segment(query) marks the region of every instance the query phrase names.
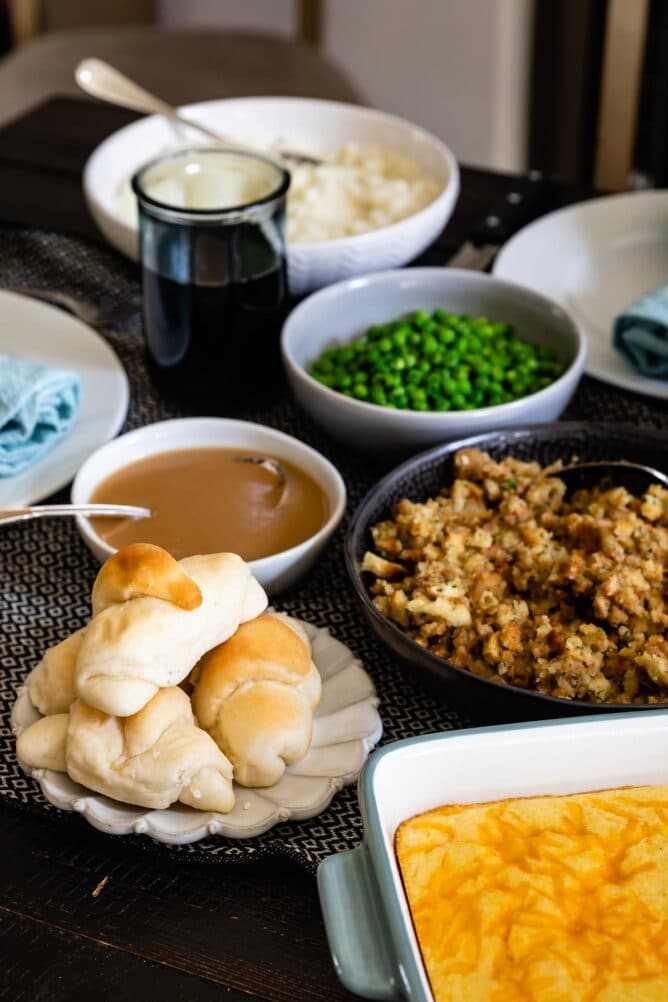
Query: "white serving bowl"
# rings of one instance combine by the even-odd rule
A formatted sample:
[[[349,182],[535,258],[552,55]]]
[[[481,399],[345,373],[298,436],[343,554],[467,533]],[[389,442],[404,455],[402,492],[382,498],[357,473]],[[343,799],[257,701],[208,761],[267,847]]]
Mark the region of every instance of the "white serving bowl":
[[[293,294],[301,294],[348,277],[403,264],[420,254],[438,236],[452,213],[459,191],[459,172],[454,155],[438,138],[402,119],[375,110],[336,102],[298,98],[267,97],[216,100],[190,105],[181,109],[186,115],[226,135],[248,141],[257,136],[257,141],[287,137],[291,142],[315,152],[350,141],[383,145],[416,161],[443,186],[440,195],[424,209],[392,225],[355,236],[326,241],[289,245],[287,254],[290,287]],[[172,127],[160,116],[150,116],[117,131],[100,144],[89,158],[83,174],[84,193],[89,210],[106,239],[129,258],[138,258],[137,226],[130,224],[118,205],[117,192],[124,179],[176,141]],[[202,142],[193,131],[194,142]]]
[[[567,405],[582,374],[586,353],[586,340],[576,321],[560,306],[536,292],[486,274],[464,270],[437,268],[414,268],[395,271],[387,271],[338,283],[309,297],[291,312],[284,326],[281,339],[282,356],[291,388],[302,407],[330,434],[358,451],[406,454],[447,441],[514,425],[548,422],[558,417]],[[485,316],[514,325],[519,335],[540,345],[549,345],[568,366],[553,384],[533,394],[508,403],[468,411],[426,412],[390,409],[344,396],[316,381],[306,371],[323,351],[362,335],[371,324],[383,324],[420,308],[431,312],[438,307],[456,313]]]
[[[276,593],[294,582],[310,568],[340,522],[345,508],[346,492],[344,482],[335,467],[320,454],[293,437],[263,425],[225,418],[184,418],[155,423],[130,432],[110,442],[92,454],[80,469],[73,482],[71,496],[72,503],[87,503],[98,486],[108,477],[126,465],[160,453],[191,448],[225,447],[258,452],[293,463],[312,477],[325,493],[329,508],[329,518],[319,531],[301,543],[279,553],[250,562],[252,573],[269,593]],[[76,517],[77,527],[87,546],[100,561],[105,560],[116,551],[95,532],[87,518]],[[212,496],[211,505],[217,502]]]

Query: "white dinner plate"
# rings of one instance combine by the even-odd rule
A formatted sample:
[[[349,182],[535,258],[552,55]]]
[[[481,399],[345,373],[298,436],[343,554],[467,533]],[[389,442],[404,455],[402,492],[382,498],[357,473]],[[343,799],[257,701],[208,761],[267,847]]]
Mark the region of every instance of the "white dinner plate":
[[[668,280],[668,190],[615,194],[588,201],[548,214],[522,230],[505,245],[497,257],[493,270],[497,276],[523,284],[554,299],[567,309],[583,327],[588,339],[587,373],[603,381],[641,394],[668,399],[668,381],[648,378],[640,374],[613,348],[611,336],[613,319],[635,300]]]
[[[0,508],[33,504],[58,490],[71,481],[81,465],[91,453],[116,435],[125,419],[129,398],[128,381],[122,365],[109,345],[98,333],[77,319],[55,307],[15,293],[0,291],[0,354],[9,354],[33,361],[76,372],[81,380],[81,406],[69,433],[35,464],[16,476],[0,477]]]
[[[379,702],[371,679],[349,649],[330,634],[328,629],[301,622],[311,641],[313,659],[322,679],[321,701],[314,716],[312,744],[305,758],[288,768],[280,780],[271,787],[251,789],[235,785],[236,802],[232,811],[225,815],[177,804],[162,810],[153,810],[116,801],[76,784],[66,774],[23,766],[37,781],[46,799],[60,809],[79,812],[94,827],[111,834],[143,834],[165,843],[185,844],[216,833],[229,838],[252,838],[283,821],[308,819],[322,812],[341,788],[355,782],[367,757],[382,736],[382,723],[377,708]],[[20,688],[12,712],[12,727],[15,737],[41,716],[29,700],[29,674],[25,685]]]

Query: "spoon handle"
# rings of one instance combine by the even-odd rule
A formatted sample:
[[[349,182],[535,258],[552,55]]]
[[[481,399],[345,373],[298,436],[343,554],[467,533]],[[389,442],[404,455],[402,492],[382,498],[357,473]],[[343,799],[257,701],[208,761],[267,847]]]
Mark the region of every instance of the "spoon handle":
[[[90,58],[79,63],[75,70],[75,79],[82,90],[91,95],[106,102],[149,114],[159,114],[176,126],[185,126],[196,131],[223,146],[239,146],[231,138],[213,130],[187,117],[166,102],[142,88],[129,78],[104,61]],[[287,150],[278,150],[283,159],[299,164],[323,165],[322,158]]]
[[[18,508],[12,508],[0,509],[0,526],[21,521],[25,521],[41,517],[82,515],[84,516],[121,517],[139,518],[150,517],[151,510],[144,507],[125,505],[103,504],[64,504],[60,505],[29,506]]]
[[[98,59],[85,59],[76,66],[75,79],[79,86],[87,93],[102,100],[141,112],[161,114],[172,118],[175,113],[171,106],[135,83],[106,62]]]
[[[113,104],[150,114],[159,114],[176,124],[186,125],[215,140],[223,141],[221,136],[204,126],[185,117],[169,104],[146,90],[104,61],[90,58],[79,63],[75,71],[75,78],[80,88],[90,95]]]

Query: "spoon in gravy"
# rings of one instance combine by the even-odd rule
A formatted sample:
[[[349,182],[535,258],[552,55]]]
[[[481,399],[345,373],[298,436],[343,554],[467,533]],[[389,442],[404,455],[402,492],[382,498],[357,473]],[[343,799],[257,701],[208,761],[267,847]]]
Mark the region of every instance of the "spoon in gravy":
[[[317,533],[329,518],[329,502],[323,489],[308,472],[285,458],[250,449],[217,446],[185,448],[156,453],[118,468],[96,486],[91,495],[91,501],[138,504],[150,507],[154,515],[146,521],[94,519],[90,527],[107,546],[117,549],[132,542],[149,542],[162,546],[178,559],[198,553],[234,552],[250,562],[290,549]]]
[[[70,504],[31,506],[0,509],[0,526],[43,517],[80,515],[94,517],[122,517],[134,519],[148,518],[153,514],[150,508],[141,506],[97,503],[90,504]]]
[[[248,455],[235,457],[235,461],[239,462],[252,463],[261,466],[269,472],[275,477],[277,482],[276,486],[280,490],[282,494],[286,484],[286,472],[278,461],[269,457]]]

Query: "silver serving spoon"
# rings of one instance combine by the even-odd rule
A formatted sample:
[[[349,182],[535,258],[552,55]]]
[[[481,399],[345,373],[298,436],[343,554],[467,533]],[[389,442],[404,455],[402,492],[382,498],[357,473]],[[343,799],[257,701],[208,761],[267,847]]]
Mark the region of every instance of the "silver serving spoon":
[[[159,114],[176,126],[184,126],[198,131],[209,139],[228,145],[239,146],[233,139],[216,132],[184,115],[171,105],[146,90],[104,61],[92,58],[81,61],[75,69],[75,79],[80,88],[92,96],[110,103],[148,114]],[[278,150],[283,159],[303,164],[320,165],[324,162],[317,157],[286,150]]]
[[[17,507],[13,508],[0,508],[0,526],[43,517],[60,516],[73,516],[80,515],[90,517],[127,517],[136,519],[150,517],[152,513],[149,508],[127,505],[101,504],[67,504]]]
[[[642,496],[653,483],[668,489],[668,475],[654,468],[631,462],[621,461],[595,461],[572,464],[553,474],[566,483],[568,495],[580,489],[590,489],[603,482],[609,482],[611,486],[620,486],[626,488],[633,495]]]

